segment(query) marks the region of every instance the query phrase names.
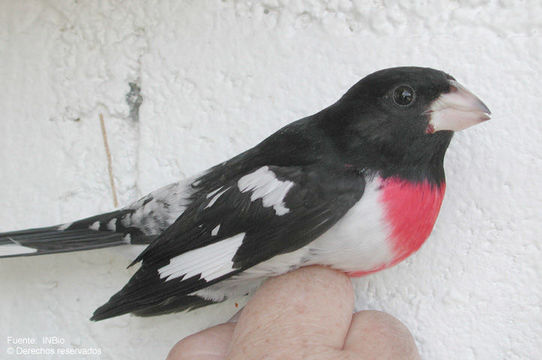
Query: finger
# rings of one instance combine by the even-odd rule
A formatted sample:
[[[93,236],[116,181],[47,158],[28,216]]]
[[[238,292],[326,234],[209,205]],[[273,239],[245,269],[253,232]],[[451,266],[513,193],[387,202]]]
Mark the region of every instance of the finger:
[[[227,323],[218,325],[187,337],[178,342],[172,349],[168,355],[167,360],[221,360],[225,359],[226,354],[230,345],[235,324],[233,323]]]
[[[419,354],[412,335],[405,325],[392,316],[383,312],[375,311],[361,311],[354,315],[350,328],[345,340],[344,349],[345,351],[357,354],[359,359],[383,359],[396,360],[394,359],[408,360],[420,359]]]
[[[292,351],[301,346],[306,348],[317,347],[330,347],[341,349],[350,325],[353,308],[353,292],[350,279],[342,273],[323,267],[307,267],[269,280],[259,289],[244,309],[239,319],[233,335],[230,357],[235,359],[262,358],[271,350],[280,348]]]

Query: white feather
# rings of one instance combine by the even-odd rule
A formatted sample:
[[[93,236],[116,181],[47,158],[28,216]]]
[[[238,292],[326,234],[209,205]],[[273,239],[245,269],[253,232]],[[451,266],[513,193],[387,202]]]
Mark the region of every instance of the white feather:
[[[251,202],[261,198],[264,207],[273,207],[276,214],[280,216],[285,214],[291,211],[285,206],[284,199],[288,192],[294,184],[292,181],[284,181],[278,180],[275,174],[270,170],[268,166],[264,166],[253,172],[240,178],[238,182],[239,191],[243,192],[252,191],[251,198]]]
[[[194,178],[190,178],[185,180],[165,186],[149,194],[127,207],[127,209],[134,209],[133,213],[125,215],[121,220],[122,224],[127,227],[134,226],[138,227],[147,235],[159,233],[164,230],[162,224],[172,224],[184,211],[190,202],[190,197],[193,193],[192,186]],[[163,205],[167,203],[167,206]]]
[[[217,235],[220,228],[220,225],[217,225],[211,232],[212,237],[213,236],[216,236]]]
[[[107,225],[107,228],[112,231],[115,231],[116,229],[117,218],[114,218],[110,220]]]
[[[12,255],[25,254],[37,252],[37,249],[26,247],[15,243],[13,244],[0,245],[0,256],[7,256]]]
[[[183,276],[182,277],[186,279],[198,275],[207,281],[210,281],[227,274],[233,270],[233,257],[242,243],[245,233],[241,233],[231,237],[220,241],[207,246],[186,252],[171,259],[169,264],[163,267],[158,269],[161,279],[166,278],[167,281]]]
[[[100,222],[98,221],[96,221],[90,225],[89,228],[91,230],[93,230],[98,231],[100,227]]]
[[[211,192],[206,195],[206,198],[209,198],[218,192],[222,187],[220,187],[215,190]]]
[[[226,192],[229,188],[229,187],[216,194],[207,205],[205,208],[208,208],[214,205],[214,204],[218,199],[218,198]],[[211,192],[213,193],[217,192],[215,191]],[[208,195],[207,197],[209,197]]]
[[[73,224],[73,222],[69,222],[71,223],[66,223],[58,226],[57,229],[62,231],[67,229],[67,228]]]

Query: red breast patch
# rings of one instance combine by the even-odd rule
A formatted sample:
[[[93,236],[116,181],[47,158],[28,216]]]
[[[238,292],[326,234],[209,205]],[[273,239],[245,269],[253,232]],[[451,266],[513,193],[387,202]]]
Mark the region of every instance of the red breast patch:
[[[428,182],[416,183],[394,177],[386,179],[380,179],[381,184],[380,201],[384,208],[384,217],[390,228],[391,232],[389,240],[394,253],[392,261],[369,270],[353,272],[347,274],[352,277],[359,277],[385,269],[398,263],[420,248],[431,233],[439,212],[445,192],[445,185],[444,181],[440,186],[433,185]]]
[[[419,183],[412,182],[393,177],[381,181],[382,185],[381,200],[384,206],[386,219],[391,226],[391,236],[392,246],[395,253],[394,261],[388,266],[391,266],[401,261],[420,248],[423,243],[429,236],[433,228],[439,212],[443,199],[445,191],[445,184],[444,182],[437,186],[426,181]]]

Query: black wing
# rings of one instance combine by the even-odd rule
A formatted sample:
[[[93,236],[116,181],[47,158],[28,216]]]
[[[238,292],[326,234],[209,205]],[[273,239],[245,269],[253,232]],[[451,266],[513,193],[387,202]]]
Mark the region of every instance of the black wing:
[[[206,305],[205,300],[189,294],[218,282],[277,255],[293,251],[306,245],[334,225],[362,196],[365,184],[364,176],[342,164],[338,166],[311,165],[286,167],[274,166],[264,166],[245,171],[233,176],[219,167],[195,182],[196,186],[191,203],[179,219],[155,240],[136,260],[142,262],[141,268],[134,275],[127,285],[94,313],[93,320],[99,320],[131,312],[141,315],[153,315]],[[219,171],[225,172],[223,176],[216,176]]]

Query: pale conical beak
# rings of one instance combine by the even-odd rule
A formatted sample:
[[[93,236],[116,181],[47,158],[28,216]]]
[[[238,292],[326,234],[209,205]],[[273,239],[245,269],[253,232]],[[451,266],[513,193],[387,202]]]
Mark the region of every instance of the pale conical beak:
[[[459,131],[482,122],[490,119],[491,112],[488,108],[481,100],[455,80],[449,80],[451,88],[448,93],[443,94],[432,103],[429,109],[425,112],[429,118],[427,133],[432,133],[443,130]]]

